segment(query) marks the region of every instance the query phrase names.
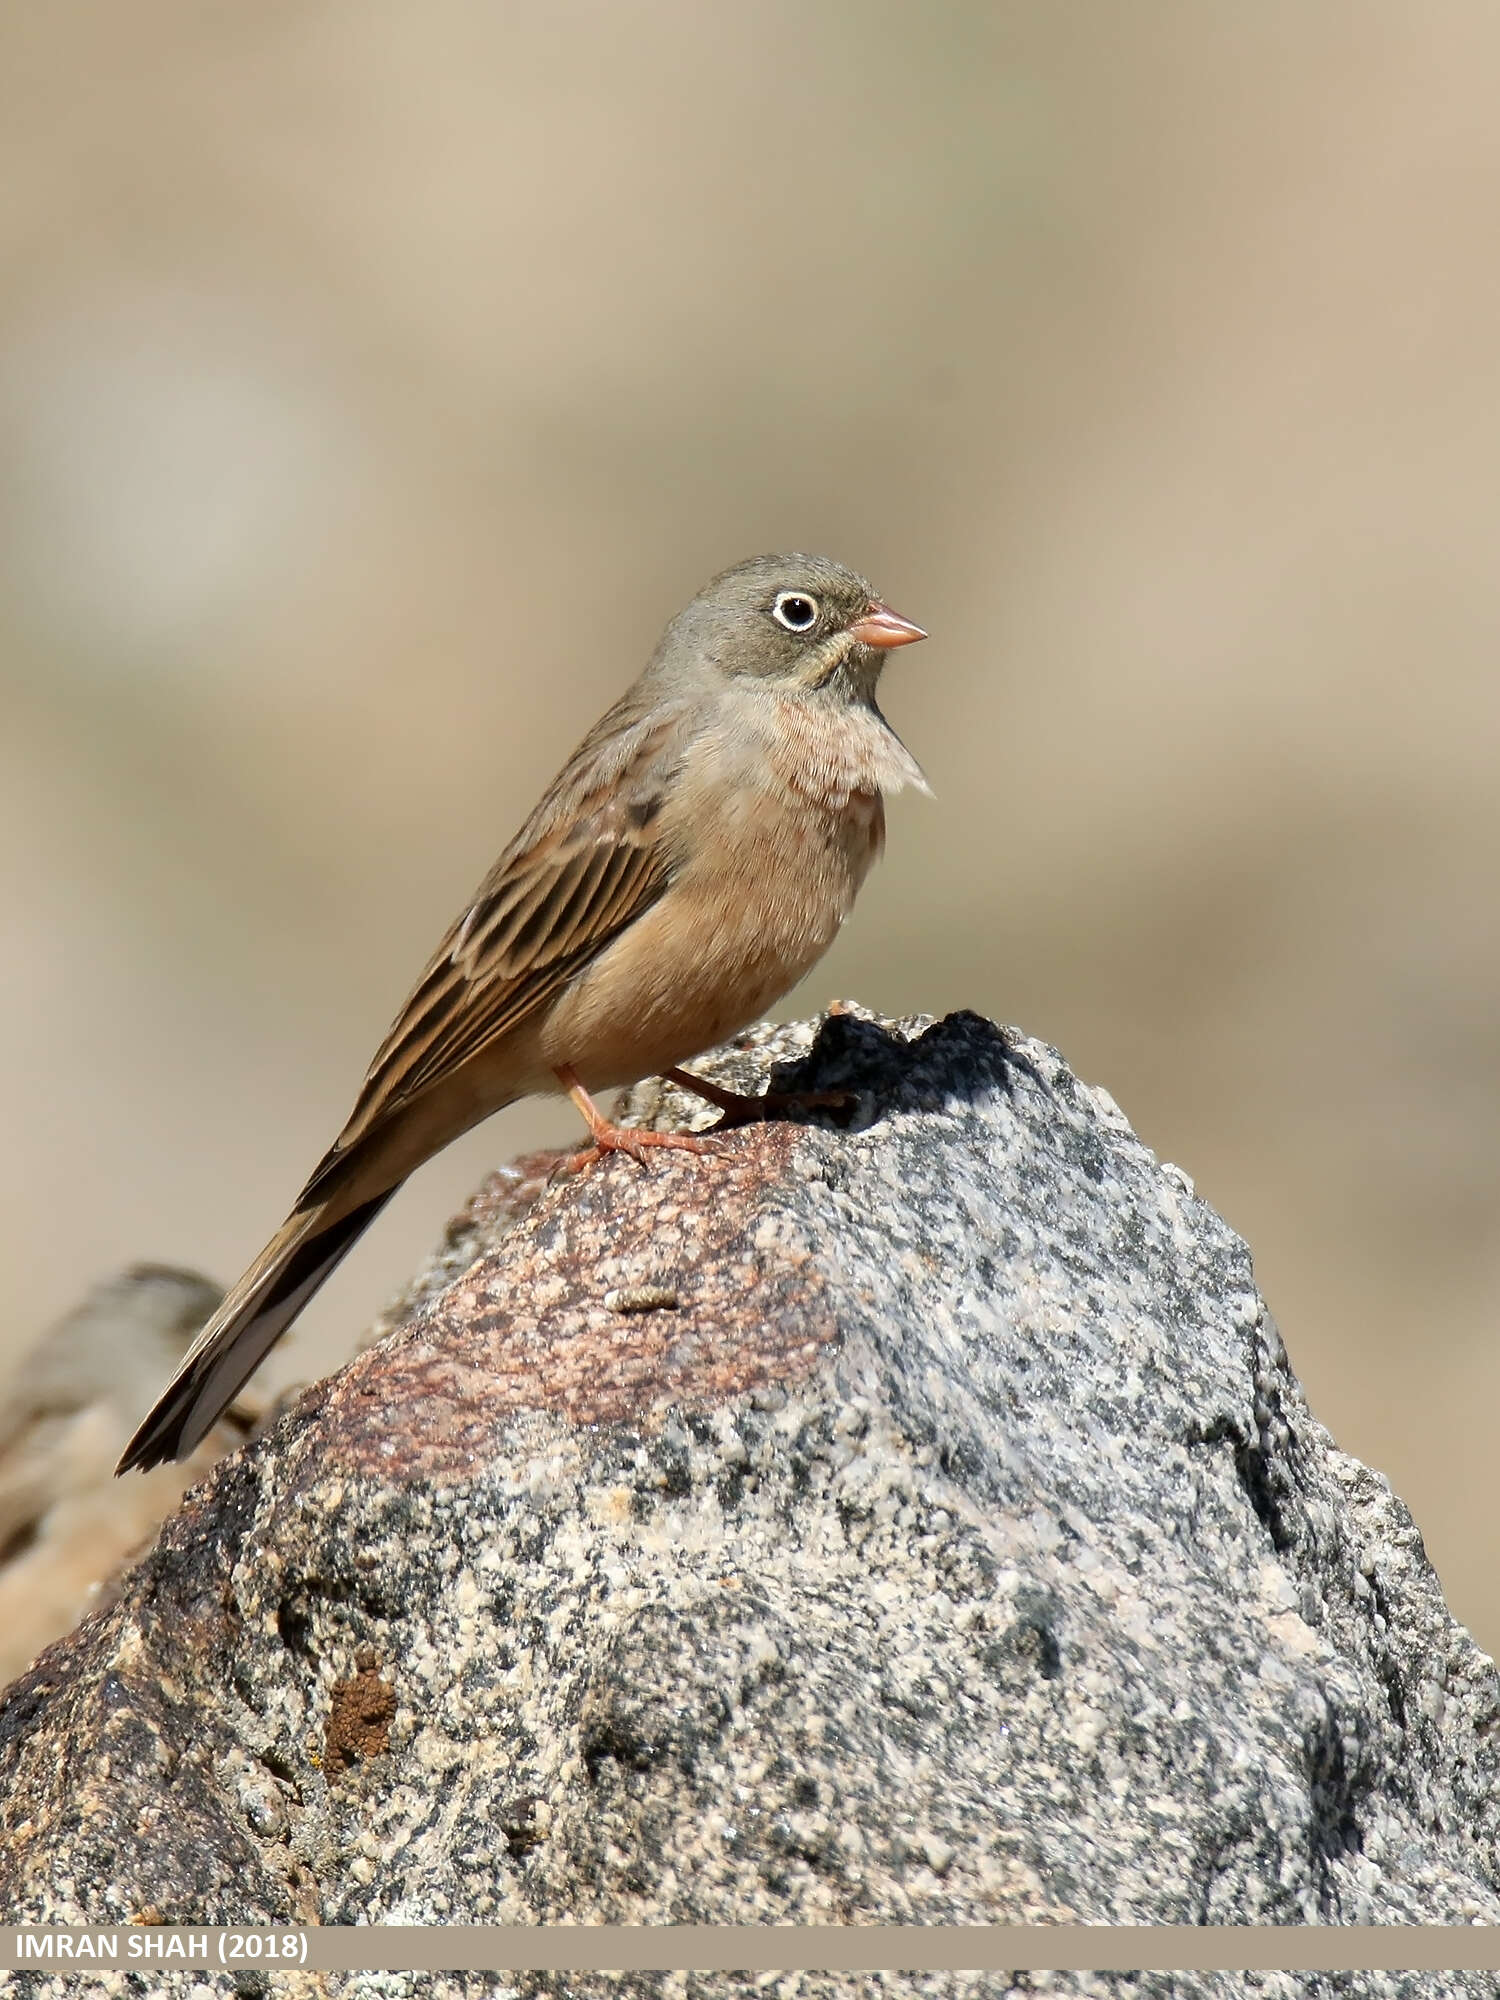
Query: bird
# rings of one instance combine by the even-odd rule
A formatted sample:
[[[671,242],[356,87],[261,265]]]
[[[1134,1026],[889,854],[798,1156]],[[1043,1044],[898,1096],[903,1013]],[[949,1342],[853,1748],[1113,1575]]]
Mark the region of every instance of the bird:
[[[109,1481],[116,1454],[152,1400],[155,1371],[176,1365],[222,1296],[221,1289],[195,1272],[142,1262],[96,1284],[73,1309],[0,1370],[0,1687],[25,1669],[38,1652],[106,1600],[111,1580],[150,1539],[191,1480],[208,1470],[215,1457],[241,1442],[263,1411],[235,1405],[209,1433],[187,1467],[161,1467],[124,1494]]]
[[[834,940],[884,842],[884,798],[906,787],[928,790],[923,771],[880,712],[876,688],[889,653],[928,635],[889,607],[862,576],[828,558],[796,553],[749,558],[713,577],[668,626],[642,674],[584,738],[445,936],[374,1057],[347,1122],[305,1183],[287,1219],[217,1308],[120,1458],[117,1473],[187,1456],[320,1286],[413,1170],[462,1133],[519,1097],[563,1090],[582,1114],[592,1141],[575,1166],[616,1151],[644,1161],[648,1147],[711,1152],[715,1142],[694,1135],[622,1130],[599,1112],[593,1094],[661,1074],[716,1104],[731,1124],[766,1113],[768,1100],[721,1091],[680,1066],[760,1016],[806,974]]]

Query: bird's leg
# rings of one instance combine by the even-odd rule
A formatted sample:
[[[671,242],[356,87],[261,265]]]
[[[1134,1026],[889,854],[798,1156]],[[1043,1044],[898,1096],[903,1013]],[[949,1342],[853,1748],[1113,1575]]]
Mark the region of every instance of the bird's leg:
[[[593,1143],[570,1162],[571,1170],[576,1171],[612,1152],[623,1152],[641,1164],[645,1164],[645,1149],[650,1148],[679,1150],[701,1154],[718,1151],[711,1141],[695,1135],[622,1128],[606,1118],[598,1109],[571,1066],[561,1064],[554,1072],[587,1124]]]
[[[832,1089],[785,1092],[768,1091],[758,1094],[744,1094],[731,1091],[680,1068],[671,1068],[662,1072],[664,1078],[684,1090],[700,1097],[720,1110],[722,1116],[714,1131],[729,1129],[781,1114],[813,1109],[845,1107],[855,1101],[857,1093],[848,1090]]]

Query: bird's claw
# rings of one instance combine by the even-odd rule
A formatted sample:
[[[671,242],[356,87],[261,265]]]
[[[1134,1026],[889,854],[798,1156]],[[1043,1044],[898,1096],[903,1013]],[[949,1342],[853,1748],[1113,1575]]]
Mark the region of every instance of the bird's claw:
[[[768,1090],[757,1095],[733,1091],[685,1070],[674,1068],[663,1072],[664,1077],[678,1087],[702,1098],[720,1111],[721,1118],[710,1130],[716,1133],[768,1119],[814,1109],[832,1109],[852,1107],[858,1100],[858,1092],[846,1089],[822,1089],[787,1091]]]
[[[592,1142],[569,1162],[569,1172],[574,1173],[594,1164],[610,1153],[623,1153],[643,1168],[648,1167],[651,1150],[677,1150],[701,1155],[717,1153],[720,1149],[707,1138],[691,1134],[637,1130],[602,1121],[593,1131]]]
[[[846,1109],[858,1103],[858,1093],[840,1088],[783,1092],[770,1091],[757,1095],[744,1097],[738,1103],[721,1105],[721,1117],[709,1130],[714,1133],[738,1128],[750,1124],[819,1109]]]

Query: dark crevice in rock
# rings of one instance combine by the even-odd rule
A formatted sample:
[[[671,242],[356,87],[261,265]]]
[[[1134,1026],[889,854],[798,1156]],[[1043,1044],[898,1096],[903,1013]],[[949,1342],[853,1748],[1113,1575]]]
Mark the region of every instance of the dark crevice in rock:
[[[313,1642],[315,1620],[311,1604],[306,1594],[300,1591],[283,1597],[277,1607],[275,1617],[277,1636],[288,1652],[310,1662],[317,1659],[317,1650]]]
[[[1372,1632],[1376,1672],[1385,1694],[1391,1718],[1398,1730],[1405,1732],[1409,1725],[1407,1694],[1399,1664],[1380,1636]],[[1396,1609],[1377,1574],[1370,1578],[1372,1627],[1377,1618],[1383,1630],[1388,1630]]]
[[[1369,1789],[1369,1774],[1350,1770],[1345,1738],[1345,1723],[1331,1703],[1324,1718],[1308,1732],[1305,1741],[1311,1811],[1309,1827],[1309,1854],[1318,1895],[1320,1920],[1335,1921],[1340,1896],[1335,1865],[1362,1852],[1363,1840],[1360,1819],[1361,1801]]]
[[[1206,1423],[1190,1426],[1183,1441],[1192,1449],[1208,1449],[1227,1444],[1239,1483],[1254,1515],[1265,1530],[1276,1553],[1284,1556],[1296,1550],[1300,1536],[1286,1509],[1290,1490],[1281,1459],[1266,1446],[1266,1428],[1262,1425],[1250,1436],[1236,1419],[1221,1411]]]
[[[295,1768],[289,1760],[277,1750],[271,1747],[264,1747],[257,1754],[257,1760],[273,1778],[290,1789],[296,1802],[301,1803],[302,1796],[300,1783]]]

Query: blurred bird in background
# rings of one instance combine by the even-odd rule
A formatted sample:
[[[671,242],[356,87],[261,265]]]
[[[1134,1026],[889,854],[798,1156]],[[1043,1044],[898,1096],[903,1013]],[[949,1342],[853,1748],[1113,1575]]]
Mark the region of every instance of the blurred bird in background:
[[[208,1433],[187,1464],[159,1469],[124,1490],[112,1481],[114,1459],[145,1411],[164,1370],[174,1368],[221,1298],[219,1288],[192,1271],[141,1264],[95,1286],[83,1301],[27,1348],[10,1355],[0,1387],[0,1686],[23,1670],[38,1651],[98,1604],[100,1587],[143,1546],[178,1498],[224,1451],[243,1441],[261,1410],[243,1401]]]

